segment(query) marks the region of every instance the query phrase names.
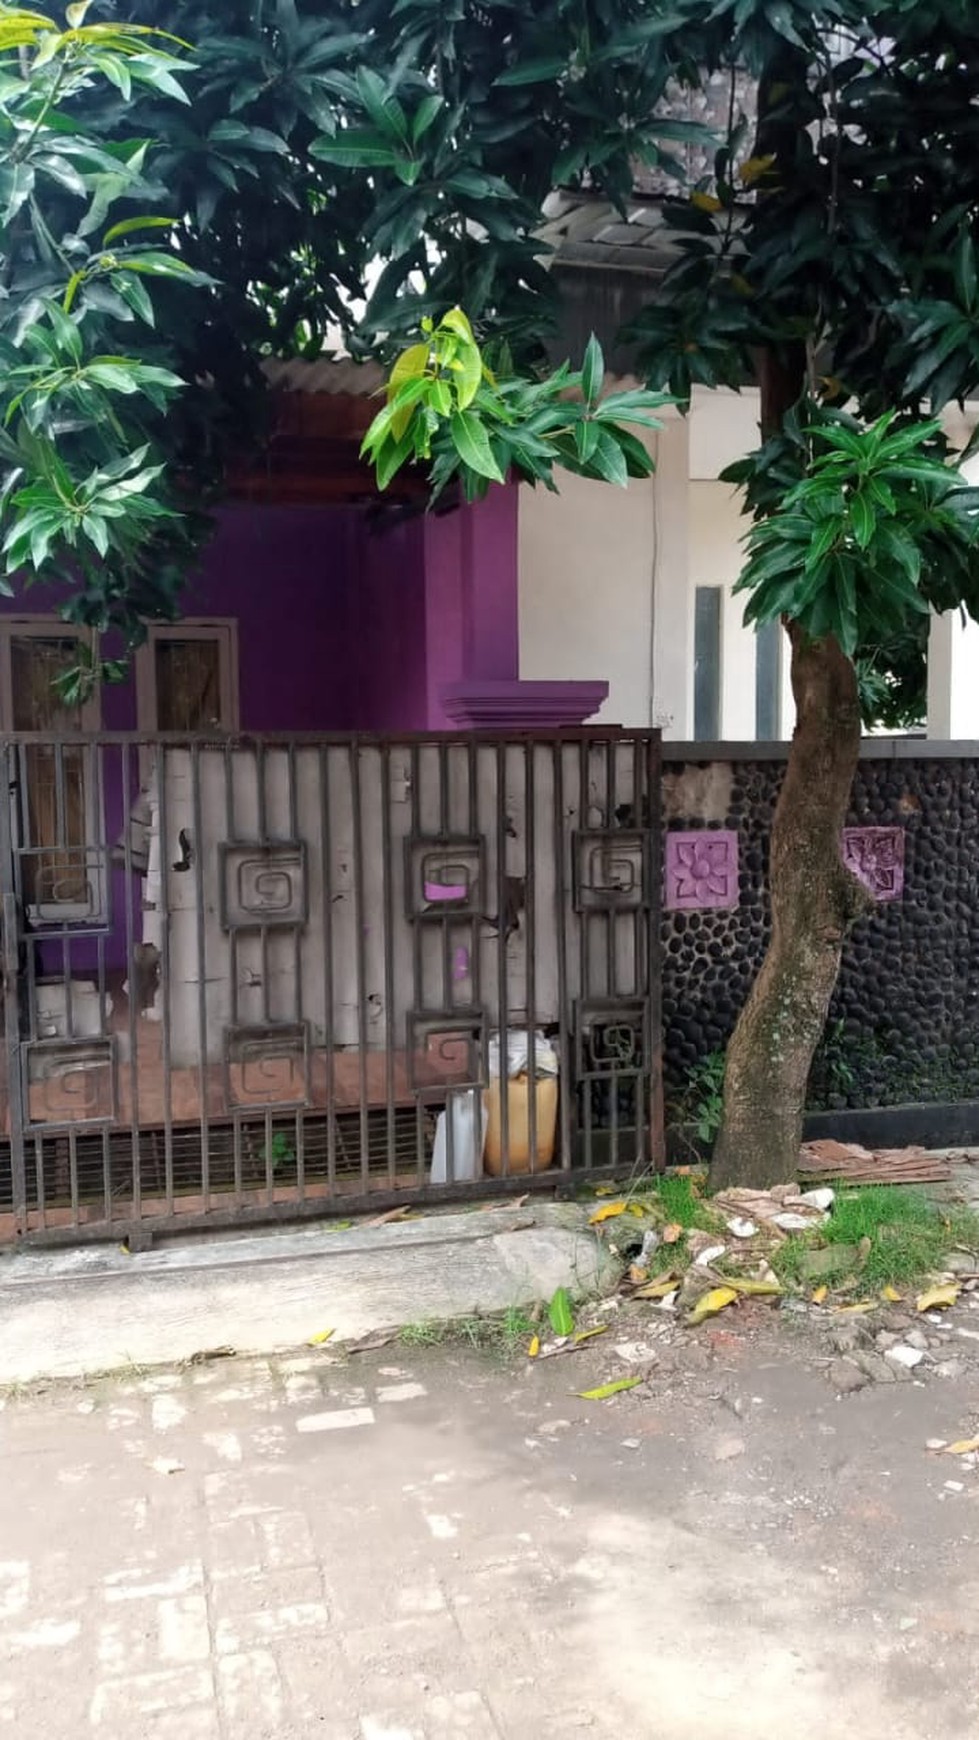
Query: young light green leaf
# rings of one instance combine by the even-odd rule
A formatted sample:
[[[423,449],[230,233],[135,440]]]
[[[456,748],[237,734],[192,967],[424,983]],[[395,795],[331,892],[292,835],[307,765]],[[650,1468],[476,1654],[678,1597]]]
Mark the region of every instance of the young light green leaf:
[[[581,1399],[596,1400],[603,1400],[622,1392],[630,1390],[636,1387],[644,1381],[642,1377],[635,1377],[613,1380],[594,1388],[576,1393]]]
[[[551,1298],[548,1308],[549,1321],[555,1334],[563,1337],[570,1336],[574,1331],[574,1314],[567,1288],[559,1287]]]

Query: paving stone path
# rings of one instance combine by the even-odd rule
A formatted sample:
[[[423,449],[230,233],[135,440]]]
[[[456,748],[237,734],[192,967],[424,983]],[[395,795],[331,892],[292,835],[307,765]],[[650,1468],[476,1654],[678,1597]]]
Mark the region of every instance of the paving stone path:
[[[506,1365],[486,1354],[391,1347],[346,1361],[328,1350],[273,1362],[240,1360],[8,1396],[0,1412],[0,1731],[31,1740],[562,1740],[581,1734],[645,1740],[758,1740],[939,1740],[974,1730],[979,1706],[979,1476],[924,1450],[928,1436],[961,1434],[978,1399],[959,1386],[893,1385],[841,1400],[791,1352],[726,1333],[684,1382],[589,1404],[572,1391],[602,1370],[570,1359]]]

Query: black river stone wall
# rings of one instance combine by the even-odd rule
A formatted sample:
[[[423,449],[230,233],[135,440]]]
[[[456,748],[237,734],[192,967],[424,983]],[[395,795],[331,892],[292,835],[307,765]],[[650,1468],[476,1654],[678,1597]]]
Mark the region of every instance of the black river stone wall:
[[[899,897],[881,904],[850,933],[823,1043],[814,1064],[809,1099],[811,1108],[837,1109],[979,1098],[979,760],[972,745],[970,756],[909,758],[892,751],[860,761],[848,823],[857,828],[899,828],[904,832],[904,887]],[[767,878],[769,829],[784,764],[781,759],[697,761],[673,762],[665,744],[664,823],[667,831],[736,830],[739,847],[739,896],[733,909],[667,911],[664,916],[663,999],[667,1100],[676,1118],[695,1065],[723,1049],[763,956],[769,929]]]

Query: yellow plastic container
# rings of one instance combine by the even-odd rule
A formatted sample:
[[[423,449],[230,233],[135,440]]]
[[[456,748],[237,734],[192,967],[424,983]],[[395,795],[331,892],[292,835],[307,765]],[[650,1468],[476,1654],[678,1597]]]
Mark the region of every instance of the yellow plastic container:
[[[536,1082],[536,1153],[531,1148],[530,1111],[530,1086],[528,1075],[521,1075],[507,1080],[508,1134],[508,1171],[509,1175],[543,1171],[552,1165],[555,1157],[558,1097],[558,1080],[552,1075],[539,1075]],[[494,1177],[503,1176],[502,1082],[494,1076],[483,1096],[487,1119],[483,1158],[485,1172]]]

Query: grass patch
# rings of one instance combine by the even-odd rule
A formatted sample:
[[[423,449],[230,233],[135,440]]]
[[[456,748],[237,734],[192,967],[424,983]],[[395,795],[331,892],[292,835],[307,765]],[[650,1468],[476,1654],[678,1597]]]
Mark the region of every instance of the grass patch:
[[[871,1185],[838,1191],[830,1219],[818,1229],[789,1237],[772,1253],[771,1265],[785,1288],[813,1287],[817,1280],[807,1270],[807,1259],[812,1252],[827,1247],[849,1247],[864,1253],[850,1273],[820,1275],[833,1288],[857,1288],[869,1294],[887,1286],[906,1287],[943,1268],[950,1251],[960,1248],[979,1252],[979,1214],[958,1205],[936,1203],[922,1191],[900,1186]]]
[[[790,1289],[801,1287],[804,1281],[804,1262],[806,1256],[820,1241],[811,1234],[794,1234],[787,1237],[772,1253],[770,1259],[770,1266],[783,1286]]]
[[[860,1244],[861,1240],[870,1239],[870,1250],[861,1268],[861,1279],[869,1288],[912,1282],[941,1267],[953,1248],[979,1249],[979,1215],[960,1206],[937,1204],[920,1190],[881,1185],[859,1188],[838,1194],[830,1219],[821,1231],[826,1244]]]
[[[432,1320],[406,1323],[400,1327],[399,1338],[404,1345],[411,1347],[422,1347],[438,1345],[447,1339],[450,1326],[447,1322]]]
[[[698,1229],[714,1232],[724,1230],[724,1220],[699,1193],[697,1181],[688,1175],[666,1173],[657,1179],[651,1195],[657,1197],[666,1220],[680,1225],[687,1231]]]
[[[509,1355],[522,1348],[535,1332],[535,1326],[527,1311],[520,1307],[509,1307],[503,1312],[484,1315],[476,1314],[445,1321],[433,1320],[403,1325],[399,1333],[401,1344],[411,1347],[425,1347],[450,1343],[461,1344],[475,1349],[499,1351]]]

